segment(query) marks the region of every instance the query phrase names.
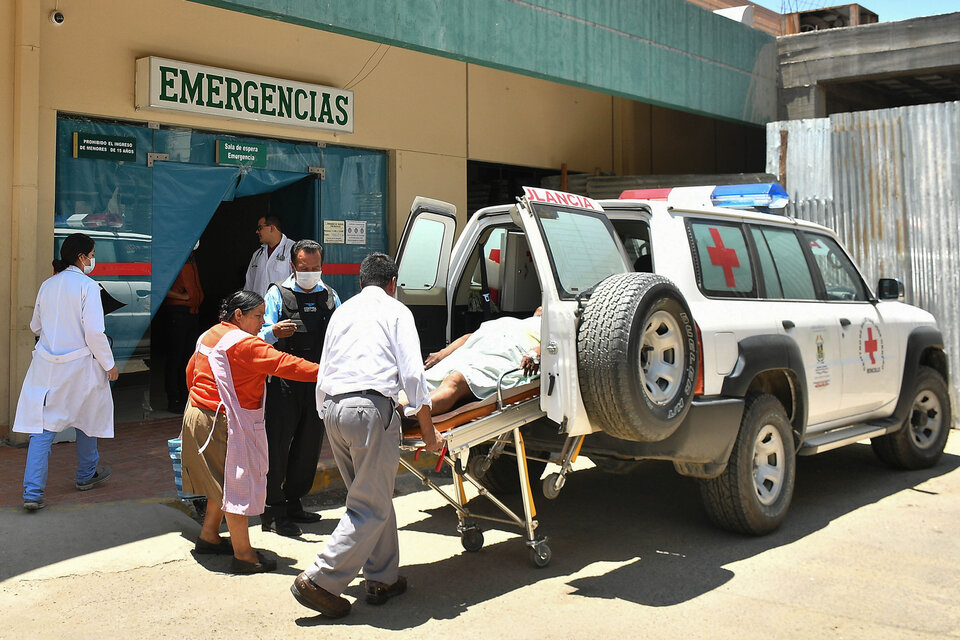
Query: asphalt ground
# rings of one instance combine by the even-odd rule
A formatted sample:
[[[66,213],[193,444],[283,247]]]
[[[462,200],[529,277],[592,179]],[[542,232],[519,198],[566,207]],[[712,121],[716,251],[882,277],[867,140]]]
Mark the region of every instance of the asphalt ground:
[[[625,475],[609,475],[589,467],[574,472],[557,500],[537,499],[539,533],[549,536],[554,559],[545,569],[533,569],[517,529],[485,525],[485,547],[475,554],[462,551],[452,508],[405,473],[399,479],[396,503],[400,532],[402,573],[409,578],[409,592],[379,607],[364,603],[359,578],[344,594],[356,603],[349,617],[330,621],[299,605],[287,590],[295,575],[308,566],[342,514],[342,490],[332,489],[311,497],[310,507],[324,517],[296,540],[263,533],[251,518],[252,542],[279,559],[276,573],[237,577],[225,573],[229,558],[193,555],[192,548],[199,526],[189,513],[161,498],[56,506],[30,515],[15,507],[0,508],[0,639],[192,638],[436,638],[459,637],[534,638],[867,638],[871,639],[960,638],[960,499],[960,436],[953,431],[942,463],[930,470],[903,472],[883,468],[865,443],[799,460],[796,492],[788,519],[777,532],[757,539],[712,528],[701,509],[696,483],[675,474],[670,464],[653,462]],[[470,505],[492,514],[476,500]]]

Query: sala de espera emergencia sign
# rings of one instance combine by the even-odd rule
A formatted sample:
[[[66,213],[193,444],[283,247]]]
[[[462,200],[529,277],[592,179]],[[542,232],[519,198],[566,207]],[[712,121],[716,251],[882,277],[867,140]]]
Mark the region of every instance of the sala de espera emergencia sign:
[[[353,92],[320,85],[310,84],[154,57],[145,57],[136,60],[136,107],[175,110],[232,118],[236,118],[353,133]]]

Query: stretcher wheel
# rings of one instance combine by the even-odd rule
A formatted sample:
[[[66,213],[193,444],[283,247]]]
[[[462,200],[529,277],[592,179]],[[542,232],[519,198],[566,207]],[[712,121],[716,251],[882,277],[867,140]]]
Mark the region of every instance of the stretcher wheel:
[[[483,532],[478,528],[474,528],[465,529],[461,535],[461,542],[464,549],[469,552],[475,552],[480,550],[484,544]]]
[[[544,497],[551,500],[558,497],[565,483],[565,478],[558,473],[552,473],[545,477],[542,483],[542,490]]]
[[[531,547],[529,552],[531,561],[537,568],[543,568],[548,565],[552,557],[551,549],[546,542],[540,542]]]

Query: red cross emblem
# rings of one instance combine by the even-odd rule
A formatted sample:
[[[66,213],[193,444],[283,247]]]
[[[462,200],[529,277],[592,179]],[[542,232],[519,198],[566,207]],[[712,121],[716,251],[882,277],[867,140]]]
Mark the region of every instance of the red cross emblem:
[[[864,343],[864,351],[870,356],[871,364],[876,364],[876,360],[874,355],[878,349],[878,341],[872,337],[872,328],[867,328],[868,334],[867,339]]]
[[[707,248],[711,263],[722,268],[724,274],[726,286],[733,289],[736,286],[733,268],[741,266],[735,249],[725,247],[718,228],[710,228],[709,230],[715,246]]]

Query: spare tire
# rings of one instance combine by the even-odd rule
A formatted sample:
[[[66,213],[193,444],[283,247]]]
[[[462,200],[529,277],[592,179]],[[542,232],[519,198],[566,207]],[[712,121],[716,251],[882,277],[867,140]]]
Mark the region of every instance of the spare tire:
[[[578,332],[578,373],[583,403],[591,422],[613,437],[638,442],[660,441],[670,436],[680,425],[689,410],[697,375],[698,351],[695,326],[688,306],[679,290],[669,279],[653,274],[632,272],[610,276],[599,284],[586,304]]]

